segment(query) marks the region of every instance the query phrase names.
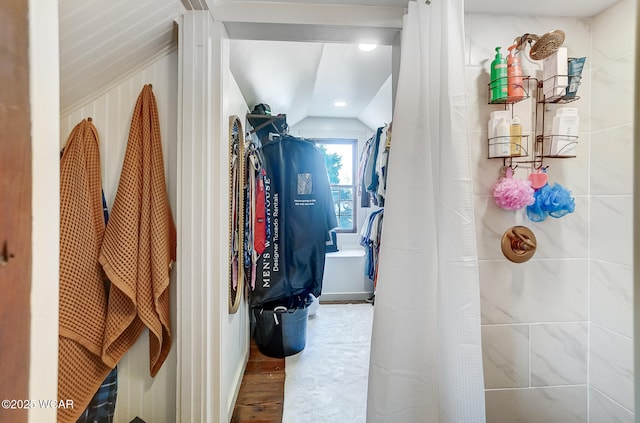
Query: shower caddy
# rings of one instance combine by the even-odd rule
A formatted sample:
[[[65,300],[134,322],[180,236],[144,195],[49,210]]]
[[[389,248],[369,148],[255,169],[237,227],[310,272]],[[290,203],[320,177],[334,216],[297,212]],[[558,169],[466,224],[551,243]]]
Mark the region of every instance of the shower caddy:
[[[552,85],[552,92],[564,92],[569,85],[581,85],[581,76],[573,75],[556,75],[543,81],[530,76],[522,76],[524,95],[516,97],[506,97],[491,101],[491,85],[497,83],[507,83],[508,77],[499,78],[488,83],[488,104],[504,104],[504,110],[511,110],[512,118],[514,114],[513,105],[529,98],[532,87],[535,91],[536,106],[534,113],[534,121],[533,134],[535,138],[533,148],[529,152],[529,135],[494,136],[487,139],[488,145],[488,159],[503,159],[503,165],[513,168],[519,164],[531,164],[535,170],[543,169],[544,165],[544,158],[576,158],[575,154],[562,154],[562,149],[556,154],[551,154],[553,145],[559,136],[569,139],[568,145],[577,144],[579,136],[571,136],[555,134],[545,134],[545,119],[547,104],[568,104],[581,98],[577,95],[561,95],[545,96],[543,87]],[[494,157],[490,156],[490,145],[513,144],[514,138],[518,139],[521,153],[507,156]],[[543,109],[539,116],[539,108]]]

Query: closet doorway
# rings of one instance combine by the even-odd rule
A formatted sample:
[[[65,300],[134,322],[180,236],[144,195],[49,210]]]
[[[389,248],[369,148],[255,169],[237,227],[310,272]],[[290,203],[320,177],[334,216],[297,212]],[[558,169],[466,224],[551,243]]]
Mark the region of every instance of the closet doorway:
[[[390,123],[392,115],[394,52],[398,52],[400,30],[381,29],[376,48],[367,51],[360,49],[357,37],[347,34],[341,40],[333,31],[331,42],[325,39],[309,41],[309,37],[300,35],[301,28],[290,26],[291,32],[284,34],[281,27],[277,32],[280,36],[275,38],[272,31],[264,30],[270,25],[236,24],[225,24],[230,40],[230,62],[231,72],[250,110],[259,103],[269,104],[272,114],[286,114],[290,135],[304,138],[321,139],[356,139],[356,163],[368,139],[376,133],[377,128]],[[312,360],[307,360],[317,348],[313,343],[323,331],[323,314],[327,318],[329,314],[353,317],[364,310],[368,327],[349,335],[357,343],[350,348],[361,349],[367,362],[372,308],[369,304],[361,304],[370,296],[374,284],[365,277],[364,258],[362,254],[357,260],[345,259],[353,265],[351,269],[331,272],[331,258],[326,261],[322,301],[317,317],[311,317],[307,327],[308,335],[307,348],[294,357],[288,357],[286,368],[296,374],[318,374]],[[338,233],[338,247],[343,253],[365,251],[359,244],[360,232],[368,217],[378,207],[360,208],[360,198],[356,196],[356,226],[354,230]],[[327,292],[326,277],[328,273],[357,275],[367,287],[356,293]],[[291,390],[285,387],[285,421],[291,421],[291,402],[300,407],[301,399],[292,397]],[[352,366],[351,374],[366,361],[362,359],[355,363],[331,363],[337,366]],[[367,369],[358,369],[365,374],[365,382],[359,384],[364,393],[363,414],[366,410],[366,377]],[[331,327],[337,332],[346,332],[332,318]],[[336,308],[336,303],[361,303],[356,306],[344,305]],[[361,41],[372,41],[371,30]],[[342,406],[336,398],[329,406]],[[335,105],[335,101],[345,101],[346,105]],[[292,381],[296,376],[288,374],[287,380]],[[315,407],[324,407],[318,403],[308,405]],[[333,373],[323,377],[334,378]],[[325,392],[317,394],[326,398]],[[297,35],[301,36],[300,41],[295,39]]]
[[[358,36],[351,34],[337,41],[294,41],[296,35],[308,39],[308,33],[297,26],[287,33],[287,40],[273,39],[271,32],[266,30],[265,25],[226,23],[226,27],[230,40],[230,70],[249,110],[261,102],[269,105],[273,115],[286,114],[289,134],[298,137],[317,140],[356,139],[355,157],[341,159],[356,162],[350,165],[356,167],[367,140],[376,134],[376,130],[391,122],[392,113],[394,54],[398,49],[400,30],[362,31],[362,40],[380,42],[372,49],[362,50],[356,40]],[[353,230],[338,232],[337,243],[343,255],[356,255],[364,250],[359,244],[360,232],[368,217],[378,207],[361,207],[360,200],[362,193],[356,191],[354,216],[356,220]],[[345,292],[326,292],[325,300],[363,300],[370,296],[363,296],[364,290],[372,290],[372,286],[365,289],[363,280],[362,286],[354,290],[362,295],[352,298]],[[341,269],[346,261],[364,268],[364,260],[361,255],[359,260],[342,260]],[[354,180],[359,176],[356,168]],[[280,38],[285,38],[283,33],[279,31]],[[339,38],[334,32],[334,40]]]

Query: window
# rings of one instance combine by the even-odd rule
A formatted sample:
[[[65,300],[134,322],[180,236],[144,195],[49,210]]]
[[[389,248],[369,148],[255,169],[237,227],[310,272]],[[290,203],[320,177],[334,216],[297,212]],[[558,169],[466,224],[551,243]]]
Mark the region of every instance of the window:
[[[343,232],[352,233],[356,232],[356,209],[355,205],[356,193],[356,163],[357,139],[315,139],[316,144],[323,153],[325,158],[325,163],[328,171],[331,188],[338,225],[337,232]]]

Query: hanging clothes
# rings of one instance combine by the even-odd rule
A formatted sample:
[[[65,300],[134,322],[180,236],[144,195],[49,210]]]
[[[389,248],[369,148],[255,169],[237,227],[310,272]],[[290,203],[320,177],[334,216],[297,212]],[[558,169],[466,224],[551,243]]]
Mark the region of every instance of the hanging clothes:
[[[375,193],[378,199],[379,206],[384,206],[384,203],[386,195],[387,171],[388,167],[389,153],[391,145],[392,124],[389,124],[383,132],[380,142],[379,155],[378,159],[376,161],[376,166],[375,171],[378,178],[378,182]]]
[[[266,247],[265,243],[266,239],[266,229],[265,190],[263,176],[263,168],[261,155],[256,144],[249,142],[245,148],[245,159],[246,166],[245,179],[246,183],[244,192],[245,199],[244,265],[248,279],[248,285],[254,290],[256,280],[258,259]]]
[[[109,298],[103,357],[104,362],[114,367],[136,341],[146,326],[149,330],[150,370],[151,377],[155,376],[168,355],[171,344],[169,294],[170,268],[176,257],[176,231],[169,204],[164,173],[164,166],[157,107],[151,85],[145,85],[137,101],[134,111],[121,175],[100,255],[100,262],[112,283]]]
[[[270,302],[300,296],[305,299],[310,293],[317,297],[321,294],[325,260],[325,246],[329,236],[329,231],[338,226],[324,158],[321,152],[312,141],[285,135],[276,138],[262,146],[265,173],[265,195],[269,219],[270,235],[267,239],[265,249],[258,261],[258,269],[256,286],[250,297],[250,304],[255,307]]]
[[[254,249],[258,256],[261,255],[266,247],[267,227],[267,222],[265,192],[264,177],[265,173],[263,169],[260,167],[255,184],[256,189],[255,206],[256,210],[254,218]]]
[[[368,160],[371,154],[371,150],[374,143],[374,137],[370,137],[366,142],[362,152],[359,159],[358,172],[358,194],[361,198],[360,207],[365,208],[371,207],[371,197],[369,193],[365,184],[365,180],[364,176],[367,165]]]
[[[360,157],[358,169],[359,187],[359,194],[361,197],[361,207],[370,207],[371,204],[383,207],[386,194],[386,182],[387,166],[391,140],[391,124],[378,128],[375,134],[367,141]]]
[[[392,134],[392,123],[378,128],[375,134],[367,141],[360,157],[358,169],[359,187],[359,195],[361,195],[361,207],[371,207],[372,204],[383,207],[385,203],[389,155],[390,151]],[[365,248],[366,256],[364,274],[374,282],[374,292],[377,285],[378,258],[380,247],[382,229],[383,209],[371,213],[360,231],[359,243]]]
[[[113,367],[102,361],[103,336],[106,322],[107,300],[104,277],[98,260],[105,230],[103,210],[98,132],[90,120],[83,120],[74,127],[66,143],[60,164],[60,254],[58,396],[59,400],[74,400],[74,408],[59,408],[57,412],[58,422],[75,422],[86,407]]]
[[[114,418],[117,395],[117,366],[109,373],[94,395],[87,406],[78,419],[76,423],[92,423],[96,422],[105,423],[112,423]]]
[[[374,137],[372,143],[369,156],[367,159],[366,165],[364,171],[364,181],[366,190],[370,192],[374,192],[377,186],[378,180],[377,175],[375,171],[376,165],[376,161],[378,157],[379,148],[383,127],[378,128]]]
[[[379,210],[372,212],[363,226],[360,233],[359,242],[365,249],[366,256],[365,265],[365,274],[370,280],[374,281],[374,288],[375,286],[378,258],[380,246],[384,209],[379,209]]]

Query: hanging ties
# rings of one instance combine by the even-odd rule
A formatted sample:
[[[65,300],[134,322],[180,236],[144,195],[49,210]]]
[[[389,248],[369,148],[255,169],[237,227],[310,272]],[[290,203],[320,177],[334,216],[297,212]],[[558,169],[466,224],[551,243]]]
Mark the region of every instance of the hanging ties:
[[[245,199],[246,199],[245,210],[246,219],[245,221],[244,248],[244,268],[249,269],[250,275],[249,282],[252,289],[255,289],[255,283],[257,272],[257,262],[259,257],[264,251],[266,247],[267,231],[267,220],[265,200],[265,192],[264,171],[257,146],[250,142],[246,148],[245,161],[247,163],[246,172]]]
[[[254,148],[249,148],[247,164],[249,164],[248,169],[248,199],[250,208],[250,212],[248,222],[251,226],[250,237],[247,247],[250,249],[251,283],[253,289],[255,286],[258,254],[255,248],[255,230],[257,191],[256,174],[259,170],[260,166],[258,161],[257,152],[254,145]]]
[[[237,289],[238,281],[238,259],[239,243],[238,210],[239,198],[238,185],[239,161],[238,144],[234,143],[233,148],[231,168],[232,178],[232,194],[231,199],[232,221],[231,248],[232,274],[232,285],[233,289]]]

